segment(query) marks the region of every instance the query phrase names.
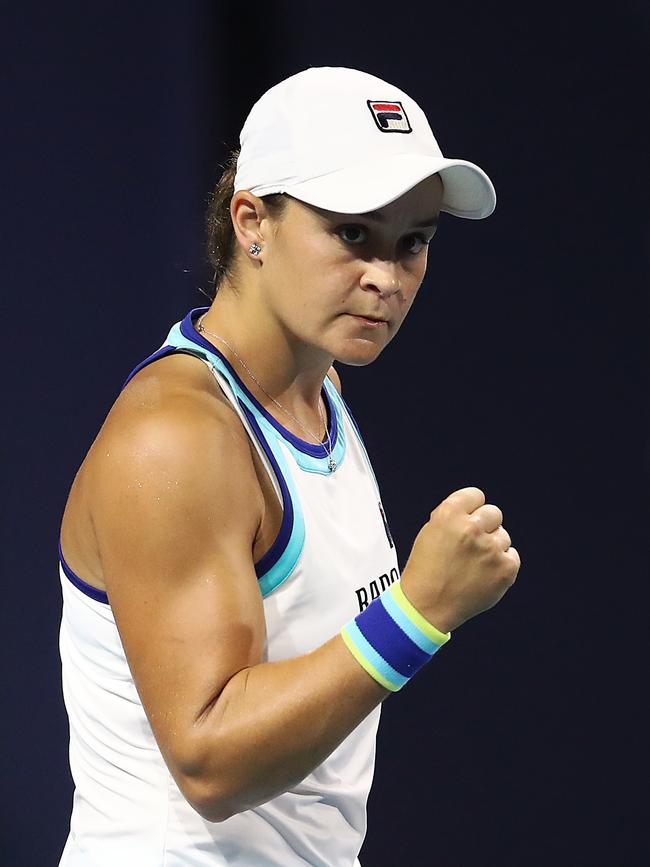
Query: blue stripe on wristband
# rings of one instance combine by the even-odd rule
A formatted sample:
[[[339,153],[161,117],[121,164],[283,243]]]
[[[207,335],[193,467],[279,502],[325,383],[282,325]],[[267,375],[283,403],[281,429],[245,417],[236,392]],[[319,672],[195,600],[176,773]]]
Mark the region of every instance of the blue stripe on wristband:
[[[413,676],[430,658],[431,654],[424,652],[394,620],[383,605],[383,594],[355,618],[359,629],[366,639],[383,659],[389,662],[393,669],[406,678]]]
[[[442,645],[433,642],[413,623],[399,606],[390,592],[386,592],[380,596],[382,604],[396,623],[422,651],[430,656],[434,654]]]
[[[398,690],[408,681],[408,677],[404,676],[394,669],[375,649],[367,640],[353,619],[344,627],[343,631],[352,642],[359,653],[354,654],[362,666],[365,659],[381,676],[388,683],[382,684],[394,691]],[[374,672],[365,665],[363,666],[374,677]]]
[[[450,633],[442,633],[421,615],[404,595],[399,580],[342,628],[341,635],[347,647],[363,668],[386,689],[397,691],[450,639]]]

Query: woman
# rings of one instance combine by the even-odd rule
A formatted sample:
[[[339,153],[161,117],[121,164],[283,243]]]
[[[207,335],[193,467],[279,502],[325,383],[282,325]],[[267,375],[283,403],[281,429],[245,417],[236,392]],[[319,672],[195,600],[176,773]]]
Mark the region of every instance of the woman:
[[[381,702],[425,664],[461,622],[494,605],[516,578],[520,560],[502,524],[502,513],[476,487],[458,490],[435,509],[417,537],[402,577],[371,464],[332,363],[369,365],[396,334],[419,289],[440,210],[476,220],[492,213],[496,196],[487,175],[469,162],[443,159],[421,108],[399,89],[361,71],[329,67],[308,69],[271,88],[254,106],[241,133],[241,152],[233,156],[209,207],[208,228],[217,291],[210,307],[193,311],[172,328],[163,346],[133,371],[74,480],[62,522],[60,559],[64,605],[61,635],[64,693],[70,721],[70,755],[75,791],[71,828],[61,865],[215,865],[352,867],[367,829],[365,807],[373,771],[375,738]]]

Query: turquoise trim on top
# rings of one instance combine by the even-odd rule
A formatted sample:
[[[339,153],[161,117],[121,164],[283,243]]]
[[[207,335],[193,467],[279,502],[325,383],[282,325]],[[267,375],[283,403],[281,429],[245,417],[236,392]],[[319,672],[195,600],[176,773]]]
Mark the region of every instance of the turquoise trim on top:
[[[256,570],[261,594],[265,598],[282,584],[293,572],[304,547],[305,533],[304,518],[298,494],[284,454],[279,443],[280,435],[254,405],[221,358],[215,353],[184,336],[178,323],[170,331],[165,344],[181,349],[185,349],[203,358],[226,378],[257,438],[273,467],[282,490],[284,514],[282,527],[277,540],[284,548],[272,558],[272,563],[263,571]],[[321,466],[322,460],[301,453],[283,440],[301,466],[303,462],[316,465],[307,471],[325,472]],[[285,527],[287,517],[291,517],[291,527]],[[266,559],[266,554],[259,563],[263,564]],[[270,552],[275,548],[275,542]]]
[[[261,412],[255,401],[251,400],[250,394],[232,372],[217,351],[211,351],[193,339],[186,337],[181,329],[181,323],[177,323],[170,331],[165,343],[180,348],[186,348],[200,354],[225,376],[238,399],[253,415],[271,443],[277,441],[279,434],[276,426],[270,423],[265,414]],[[332,382],[326,377],[324,383],[329,405],[336,415],[336,443],[332,451],[332,456],[338,467],[342,464],[345,457],[345,444],[346,440],[342,418],[341,398]],[[299,449],[287,438],[282,437],[283,443],[289,450],[300,468],[306,471],[330,476],[327,455],[315,457]],[[325,453],[325,449],[321,445],[320,449]]]
[[[336,442],[332,451],[332,457],[336,464],[337,468],[343,464],[346,453],[346,436],[342,416],[342,411],[340,403],[340,396],[336,388],[326,376],[323,385],[329,398],[329,405],[336,415],[337,433]],[[291,452],[299,467],[308,472],[326,475],[330,475],[328,457],[313,457],[296,448],[291,442],[284,440],[286,446]]]
[[[329,475],[329,456],[325,445],[309,443],[297,437],[281,425],[257,400],[247,388],[227,359],[206,339],[194,329],[193,323],[195,318],[209,308],[198,308],[192,311],[171,329],[166,342],[178,347],[198,351],[226,377],[238,398],[255,416],[266,433],[273,434],[272,441],[276,440],[279,434],[300,468],[308,472]],[[330,419],[329,430],[332,447],[332,456],[338,467],[345,459],[345,434],[342,422],[342,410],[341,398],[332,382],[326,377],[323,385],[325,393],[324,398],[330,410]]]
[[[285,458],[277,443],[272,443],[267,441],[267,445],[271,449],[275,463],[276,476],[280,472],[287,487],[293,514],[293,524],[291,528],[289,538],[277,561],[261,574],[258,574],[258,583],[261,593],[264,599],[285,581],[293,573],[304,547],[305,535],[305,529],[303,512],[293,479]],[[251,424],[255,428],[255,421],[249,417]],[[259,439],[260,433],[256,432]]]

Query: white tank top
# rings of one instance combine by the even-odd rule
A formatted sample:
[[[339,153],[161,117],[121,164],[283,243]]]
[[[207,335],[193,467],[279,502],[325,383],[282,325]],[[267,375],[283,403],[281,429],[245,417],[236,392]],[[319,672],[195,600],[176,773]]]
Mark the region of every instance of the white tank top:
[[[165,765],[133,682],[108,597],[73,573],[59,550],[63,606],[60,639],[64,699],[70,722],[70,764],[75,786],[70,832],[60,863],[61,867],[326,867],[355,867],[366,829],[366,803],[373,776],[376,732],[381,708],[374,709],[337,749],[298,785],[262,805],[215,824],[202,818],[186,801]],[[378,486],[356,422],[333,384],[325,378],[323,396],[329,411],[329,431],[336,468],[330,472],[326,447],[301,441],[272,418],[248,390],[228,361],[194,329],[193,322],[205,309],[194,310],[172,328],[163,347],[135,368],[129,379],[146,364],[177,350],[198,355],[209,367],[240,418],[269,474],[284,511],[281,528],[270,550],[255,565],[266,618],[265,661],[276,661],[308,653],[331,638],[372,599],[399,577],[396,552],[382,508]]]

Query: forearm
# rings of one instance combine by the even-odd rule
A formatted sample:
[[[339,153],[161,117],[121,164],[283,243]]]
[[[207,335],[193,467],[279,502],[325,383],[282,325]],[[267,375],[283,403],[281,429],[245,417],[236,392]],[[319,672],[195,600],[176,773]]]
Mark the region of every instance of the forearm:
[[[234,676],[197,724],[201,755],[199,797],[193,803],[205,817],[218,820],[262,803],[287,790],[302,780],[329,755],[362,720],[390,694],[361,668],[338,635],[311,653],[284,661],[260,664],[243,670]]]

